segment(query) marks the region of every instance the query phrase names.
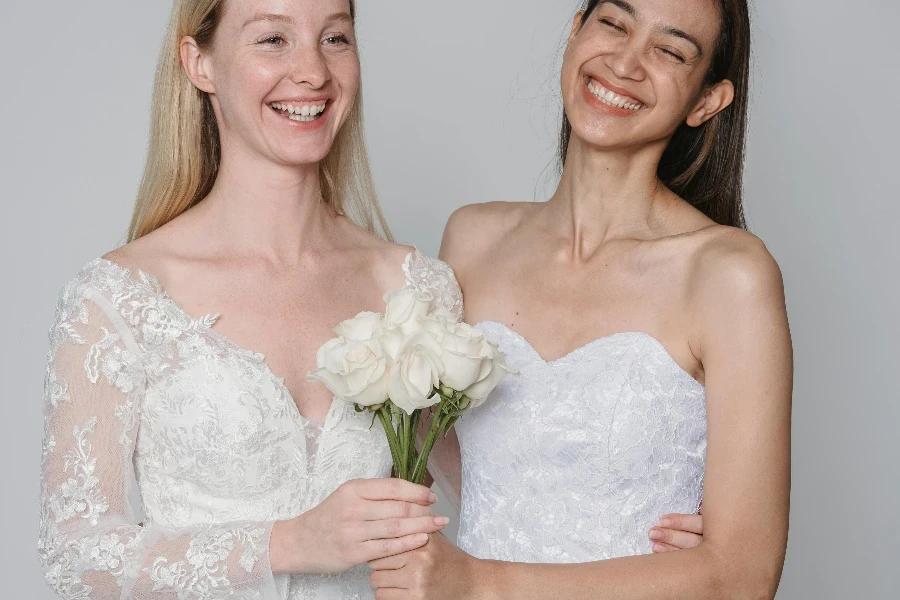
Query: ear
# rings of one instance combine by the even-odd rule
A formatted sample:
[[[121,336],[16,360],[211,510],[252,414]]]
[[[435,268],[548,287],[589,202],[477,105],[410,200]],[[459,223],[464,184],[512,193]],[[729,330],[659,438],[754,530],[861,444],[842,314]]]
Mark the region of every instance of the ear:
[[[574,17],[571,31],[570,32],[569,41],[570,43],[582,28],[584,16],[585,16],[584,11],[578,11]]]
[[[183,67],[188,78],[195,87],[204,92],[209,93],[215,93],[215,89],[213,81],[212,65],[209,56],[202,52],[196,41],[193,37],[187,36],[182,39],[180,46],[180,56]]]
[[[699,127],[727,108],[733,103],[735,94],[734,86],[731,81],[725,80],[706,89],[703,94],[697,105],[688,116],[686,122],[691,127]]]

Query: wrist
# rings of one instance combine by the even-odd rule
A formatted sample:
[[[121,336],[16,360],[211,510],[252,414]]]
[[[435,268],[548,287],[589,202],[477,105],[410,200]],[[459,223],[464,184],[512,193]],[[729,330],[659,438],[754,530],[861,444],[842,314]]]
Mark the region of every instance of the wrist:
[[[270,562],[273,574],[278,575],[304,572],[301,562],[305,553],[301,549],[301,538],[300,531],[302,527],[299,517],[293,519],[276,522],[273,527],[270,543]]]

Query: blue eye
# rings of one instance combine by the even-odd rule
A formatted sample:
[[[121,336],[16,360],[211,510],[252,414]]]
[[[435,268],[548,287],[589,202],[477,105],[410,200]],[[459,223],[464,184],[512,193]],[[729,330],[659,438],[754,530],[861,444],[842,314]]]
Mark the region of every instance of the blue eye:
[[[275,35],[266,38],[260,42],[261,44],[275,46],[279,46],[285,43],[285,41],[283,37],[279,35]]]
[[[323,39],[324,43],[331,45],[340,45],[345,44],[349,45],[349,40],[347,36],[343,34],[330,34]]]

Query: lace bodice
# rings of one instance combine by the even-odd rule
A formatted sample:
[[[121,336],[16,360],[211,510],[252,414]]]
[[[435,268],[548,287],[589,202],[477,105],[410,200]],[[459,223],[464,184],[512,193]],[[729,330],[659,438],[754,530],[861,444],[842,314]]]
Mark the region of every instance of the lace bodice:
[[[367,566],[331,576],[301,575],[273,577],[269,561],[269,539],[274,522],[308,512],[348,479],[389,477],[392,462],[383,430],[348,405],[335,401],[322,424],[302,418],[282,379],[272,374],[262,355],[241,348],[212,329],[216,316],[194,319],[172,300],[153,277],[98,258],[63,289],[51,333],[45,391],[45,432],[42,466],[42,496],[39,552],[46,581],[65,599],[134,598],[138,600],[372,598]],[[462,317],[461,294],[449,266],[416,252],[403,265],[408,287],[431,290],[453,314]],[[131,494],[135,482],[144,518]]]
[[[549,364],[518,334],[499,323],[487,322],[477,326],[507,354],[509,364],[521,374],[505,378],[485,404],[464,415],[457,424],[462,460],[462,508],[458,545],[479,558],[536,563],[576,563],[649,553],[652,548],[647,533],[665,513],[696,513],[701,500],[706,444],[705,389],[676,364],[660,343],[646,334],[625,333],[598,340]]]

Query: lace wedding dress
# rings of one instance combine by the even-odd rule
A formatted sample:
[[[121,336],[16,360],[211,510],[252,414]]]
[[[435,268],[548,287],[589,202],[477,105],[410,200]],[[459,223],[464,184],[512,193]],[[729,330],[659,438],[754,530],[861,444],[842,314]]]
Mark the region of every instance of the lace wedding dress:
[[[553,362],[545,362],[524,338],[500,323],[485,322],[477,326],[506,353],[510,366],[521,373],[504,379],[485,404],[464,415],[456,425],[461,455],[461,520],[458,541],[460,548],[479,558],[531,563],[577,563],[650,553],[653,549],[647,533],[665,513],[697,513],[701,501],[706,445],[705,388],[680,368],[657,340],[642,333],[624,333],[599,339]],[[459,458],[453,447],[438,448],[430,465],[441,487],[453,494],[453,480],[460,481]]]
[[[271,372],[261,355],[244,349],[214,331],[215,315],[195,320],[170,298],[153,277],[99,258],[90,264],[62,291],[51,333],[45,393],[45,431],[42,466],[42,496],[39,552],[46,581],[64,599],[235,599],[284,600],[373,598],[366,565],[338,575],[272,576],[269,558],[269,538],[274,523],[309,511],[347,480],[390,476],[392,462],[383,429],[345,403],[334,402],[323,424],[302,417],[282,380]],[[431,291],[451,312],[462,318],[462,297],[449,266],[415,252],[403,264],[408,287]]]

